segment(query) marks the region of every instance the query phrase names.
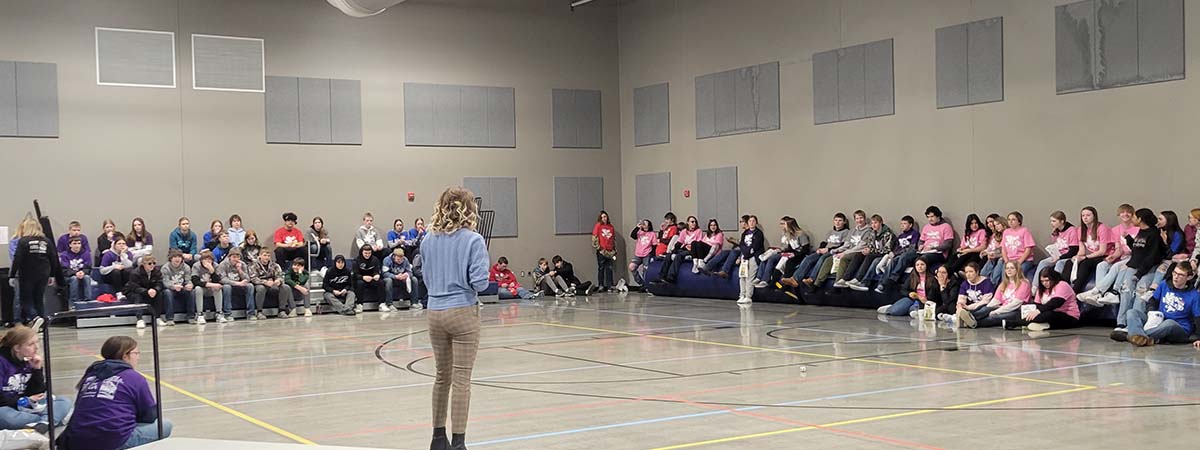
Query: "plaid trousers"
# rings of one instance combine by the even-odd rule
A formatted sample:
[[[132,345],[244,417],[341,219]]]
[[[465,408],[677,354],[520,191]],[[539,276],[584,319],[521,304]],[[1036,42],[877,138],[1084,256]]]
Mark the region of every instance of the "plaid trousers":
[[[427,312],[431,345],[434,353],[436,368],[436,376],[433,388],[432,400],[433,414],[433,428],[446,427],[448,405],[452,423],[452,433],[459,434],[465,433],[469,411],[471,378],[479,344],[480,326],[479,305],[437,311],[431,310]]]

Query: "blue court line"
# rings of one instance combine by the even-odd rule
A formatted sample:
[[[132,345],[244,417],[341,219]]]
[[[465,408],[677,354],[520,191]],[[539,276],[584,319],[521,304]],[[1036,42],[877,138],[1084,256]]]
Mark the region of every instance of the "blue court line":
[[[566,435],[601,430],[634,426],[722,414],[755,410],[768,408],[765,406],[750,406],[729,410],[712,411],[640,420],[613,424],[594,426],[551,432],[491,440],[471,443],[470,446],[480,446]],[[1094,366],[1121,363],[1126,361],[1105,361],[1102,362],[1013,373],[995,376],[979,377],[935,383],[900,387],[846,394],[774,404],[771,406],[786,406],[872,395],[950,385],[1003,377],[1018,376]]]

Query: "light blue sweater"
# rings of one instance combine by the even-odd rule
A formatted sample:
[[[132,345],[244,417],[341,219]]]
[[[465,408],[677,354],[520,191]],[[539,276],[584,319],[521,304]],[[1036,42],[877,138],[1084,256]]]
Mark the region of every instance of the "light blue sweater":
[[[474,231],[460,229],[448,234],[431,232],[426,235],[420,246],[420,252],[423,262],[423,275],[428,294],[428,310],[444,310],[475,305],[477,301],[477,294],[488,287],[489,256],[482,236]]]

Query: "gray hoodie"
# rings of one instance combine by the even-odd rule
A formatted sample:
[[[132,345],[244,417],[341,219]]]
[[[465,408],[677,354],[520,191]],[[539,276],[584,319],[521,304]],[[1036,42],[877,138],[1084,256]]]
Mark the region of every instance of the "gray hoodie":
[[[376,228],[372,226],[373,227],[368,228],[364,225],[359,227],[356,233],[355,242],[355,249],[361,248],[364,245],[368,245],[377,250],[383,248],[383,241],[380,237]]]
[[[161,268],[164,286],[168,288],[176,286],[183,286],[191,282],[192,271],[190,267],[180,262],[179,267],[175,267],[169,262]]]
[[[822,247],[831,250],[838,249],[847,243],[851,231],[848,229],[836,230],[831,230],[824,241],[822,243]]]
[[[832,253],[836,254],[845,253],[859,252],[868,246],[870,238],[874,234],[869,225],[865,225],[860,228],[854,229],[848,233],[845,245]]]
[[[233,258],[227,258],[217,266],[217,273],[221,279],[221,283],[225,285],[232,285],[236,282],[243,281],[251,281],[247,272],[247,264],[243,263],[240,271],[233,263]]]

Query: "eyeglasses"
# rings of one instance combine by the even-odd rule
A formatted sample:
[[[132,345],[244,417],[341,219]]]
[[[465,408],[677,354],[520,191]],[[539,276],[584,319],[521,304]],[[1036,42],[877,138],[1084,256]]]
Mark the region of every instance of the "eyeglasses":
[[[1183,273],[1176,271],[1174,271],[1173,274],[1175,276],[1184,277],[1188,277],[1191,275],[1187,273]]]
[[[140,350],[133,350],[128,353],[128,355],[139,356],[140,356],[141,352]]]
[[[146,262],[143,264],[150,266],[155,266],[156,264],[156,262]]]

